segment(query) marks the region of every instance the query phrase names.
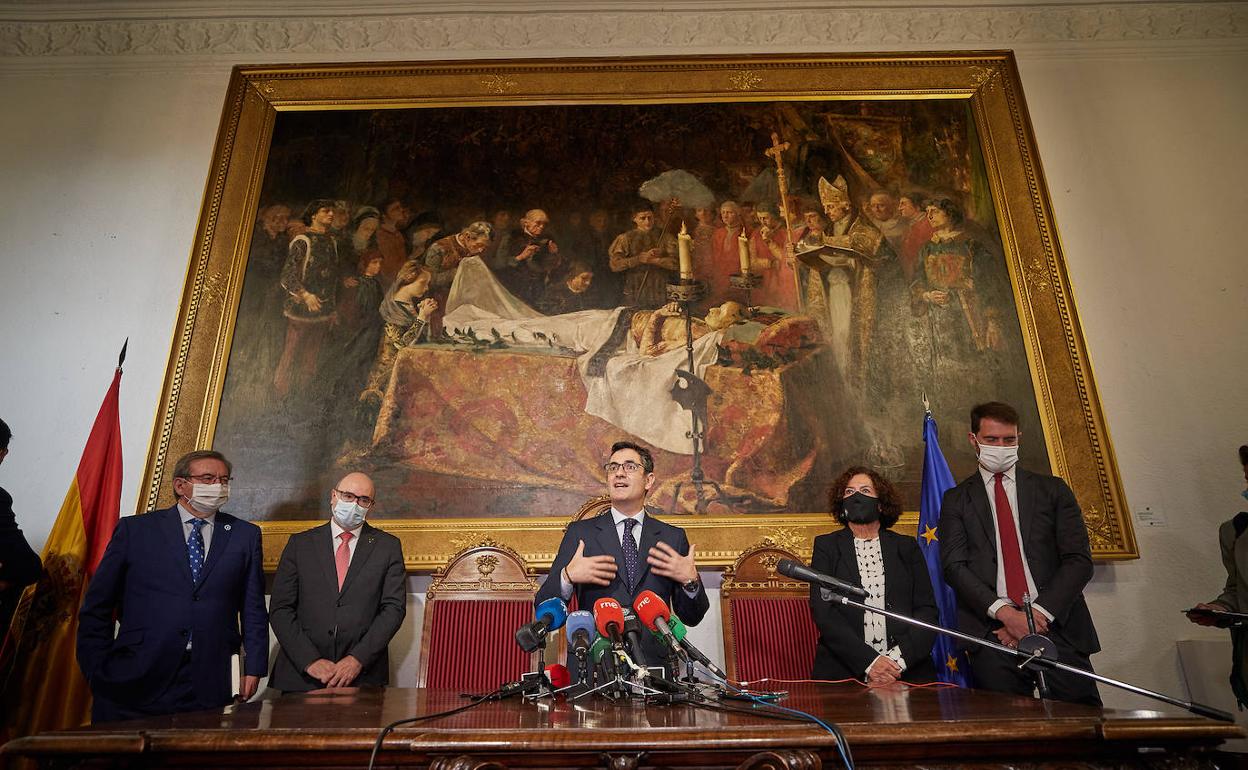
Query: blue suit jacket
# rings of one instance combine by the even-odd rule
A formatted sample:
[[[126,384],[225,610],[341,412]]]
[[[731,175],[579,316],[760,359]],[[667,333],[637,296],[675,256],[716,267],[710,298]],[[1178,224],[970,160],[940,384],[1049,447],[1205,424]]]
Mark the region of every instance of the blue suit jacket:
[[[573,595],[577,598],[578,608],[593,612],[595,601],[604,597],[613,597],[624,606],[631,608],[636,595],[646,590],[653,590],[687,626],[695,626],[702,620],[709,608],[709,599],[701,583],[695,596],[690,597],[679,584],[668,578],[653,574],[646,560],[649,550],[662,540],[680,554],[687,555],[689,544],[684,530],[655,518],[648,509],[642,525],[639,552],[641,573],[637,585],[630,591],[625,581],[623,551],[610,510],[593,518],[571,523],[567,529],[549,573],[535,597],[537,605],[548,598],[560,596],[561,576],[581,540],[585,542],[584,556],[611,555],[615,560],[617,571],[615,579],[608,586],[588,585],[573,585]],[[662,644],[647,633],[643,637],[643,645],[649,664],[656,665],[662,663],[666,654]]]
[[[219,511],[199,583],[192,582],[180,513],[176,506],[144,515],[121,518],[86,593],[80,612],[77,640],[77,659],[94,693],[121,704],[139,707],[156,699],[167,689],[183,656],[189,635],[193,636],[192,679],[197,699],[206,708],[231,702],[230,657],[242,646],[246,654],[245,675],[265,676],[268,664],[268,635],[260,531],[256,525]],[[114,614],[121,624],[114,639]]]

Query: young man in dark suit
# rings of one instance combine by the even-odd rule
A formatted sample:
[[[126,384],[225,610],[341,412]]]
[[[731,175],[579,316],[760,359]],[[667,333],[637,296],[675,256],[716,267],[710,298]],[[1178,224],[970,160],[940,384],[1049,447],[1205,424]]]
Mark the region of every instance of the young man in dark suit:
[[[268,641],[260,528],[219,509],[227,502],[232,469],[223,454],[197,450],[178,459],[173,472],[177,504],[161,511],[121,518],[84,597],[79,619],[76,656],[93,693],[92,723],[223,707],[232,701],[230,658],[242,648],[244,668],[240,689],[241,698],[251,698],[267,668]],[[121,625],[114,639],[114,617]]]
[[[389,683],[388,644],[402,624],[406,613],[406,572],[399,538],[369,525],[364,519],[375,504],[374,482],[364,473],[349,473],[330,491],[331,521],[291,537],[285,547],[275,576],[271,599],[270,621],[281,648],[273,667],[269,685],[285,692],[301,692],[324,688],[367,685],[384,686]]]
[[[612,509],[599,516],[569,524],[550,571],[537,594],[536,605],[554,596],[569,601],[575,594],[578,608],[592,611],[595,601],[608,596],[631,608],[635,597],[644,590],[653,590],[688,627],[700,623],[709,608],[709,600],[698,575],[693,548],[682,529],[658,520],[645,510],[645,496],[655,483],[654,460],[648,449],[632,442],[616,442],[604,467]],[[666,655],[662,644],[649,633],[642,635],[643,652],[649,665],[661,665]]]
[[[944,576],[957,595],[959,630],[1011,647],[1030,632],[1022,606],[1024,594],[1032,598],[1036,631],[1055,641],[1060,661],[1091,671],[1090,655],[1100,651],[1099,640],[1082,592],[1094,573],[1086,527],[1074,494],[1062,479],[1018,469],[1019,415],[1011,406],[996,401],[973,407],[969,438],[979,460],[979,471],[947,492],[943,500],[938,534]],[[986,689],[1023,695],[1033,695],[1033,676],[1029,671],[1019,671],[1015,657],[971,646],[969,652],[975,683]],[[1095,681],[1075,674],[1048,670],[1045,676],[1052,698],[1101,706]]]

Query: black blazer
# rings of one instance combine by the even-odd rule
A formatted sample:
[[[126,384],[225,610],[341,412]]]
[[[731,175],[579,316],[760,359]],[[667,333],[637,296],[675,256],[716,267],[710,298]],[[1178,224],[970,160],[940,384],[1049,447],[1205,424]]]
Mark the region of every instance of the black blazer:
[[[810,601],[813,618],[819,634],[812,674],[813,679],[834,680],[851,678],[864,679],[866,670],[879,653],[864,640],[864,611],[823,599],[819,588],[812,583]],[[915,539],[883,528],[880,539],[885,575],[885,608],[933,624],[938,623],[938,613],[926,563]],[[935,668],[930,655],[936,633],[886,617],[886,633],[889,646],[899,645],[906,667],[902,679],[909,682],[926,682],[935,680]],[[851,531],[847,528],[815,538],[811,569],[860,586],[860,579]]]
[[[652,573],[646,560],[649,550],[662,540],[683,556],[689,553],[689,544],[684,530],[656,518],[647,510],[642,526],[639,551],[641,574],[634,590],[630,592],[625,582],[623,553],[612,516],[609,510],[596,517],[572,523],[568,526],[550,571],[536,595],[535,604],[560,595],[562,571],[567,565],[581,540],[585,542],[584,556],[611,555],[615,560],[617,568],[616,578],[607,586],[589,585],[574,585],[573,592],[579,609],[593,611],[593,605],[599,598],[612,597],[631,609],[636,595],[646,590],[653,590],[687,626],[695,626],[702,620],[709,608],[709,599],[701,582],[695,596],[690,597],[676,581]],[[643,636],[643,649],[650,665],[661,665],[666,659],[665,647],[651,634],[646,632]]]
[[[6,490],[0,487],[0,580],[9,584],[8,588],[0,591],[0,629],[7,629],[12,614],[26,586],[38,581],[42,573],[42,564],[40,558],[29,545],[17,524],[12,505],[12,498]]]
[[[1057,642],[1067,641],[1077,652],[1088,656],[1100,650],[1099,640],[1082,592],[1094,574],[1086,526],[1074,494],[1061,478],[1033,473],[1019,468],[1016,475],[1017,515],[1026,559],[1037,589],[1035,602],[1054,615],[1053,633]],[[996,527],[981,474],[977,471],[944,495],[938,533],[941,549],[942,571],[957,597],[959,630],[982,638],[1002,624],[988,616],[987,610],[998,598],[996,586]]]
[[[280,645],[269,683],[282,691],[308,691],[325,686],[305,672],[308,666],[321,657],[334,663],[349,654],[359,661],[363,669],[353,684],[385,686],[389,683],[388,644],[402,624],[406,613],[406,573],[399,538],[365,523],[360,530],[358,542],[340,593],[338,588],[334,544],[329,522],[291,537],[282,554],[274,580],[270,603],[270,622]]]

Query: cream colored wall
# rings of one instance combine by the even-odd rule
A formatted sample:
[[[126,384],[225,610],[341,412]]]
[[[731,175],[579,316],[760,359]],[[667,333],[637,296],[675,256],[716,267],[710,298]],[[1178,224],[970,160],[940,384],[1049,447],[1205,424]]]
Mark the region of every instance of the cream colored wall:
[[[1015,49],[1079,308],[1129,503],[1162,512],[1168,526],[1138,530],[1141,560],[1100,566],[1087,592],[1106,650],[1093,660],[1102,673],[1183,696],[1174,643],[1183,638],[1218,640],[1221,634],[1187,625],[1177,610],[1216,594],[1223,576],[1216,552],[1215,525],[1246,505],[1233,448],[1248,441],[1248,412],[1243,406],[1248,300],[1242,213],[1248,209],[1248,157],[1242,141],[1248,120],[1248,3],[1134,3],[1001,7],[989,1],[924,11],[880,1],[845,7],[764,11],[736,2],[711,15],[687,1],[654,13],[611,7],[539,16],[500,0],[497,15],[471,19],[432,11],[390,23],[359,14],[340,23],[293,27],[287,19],[220,18],[190,2],[158,14],[151,4],[105,2],[86,15],[59,4],[69,22],[47,25],[36,4],[0,3],[0,313],[0,414],[15,431],[11,454],[0,469],[0,483],[14,495],[19,518],[34,545],[44,542],[74,469],[122,340],[131,337],[121,405],[126,470],[122,509],[133,510],[228,74],[232,63],[362,59],[757,51]],[[398,659],[399,683],[414,681],[420,601],[415,596]],[[717,608],[694,636],[708,654],[721,649]],[[1110,704],[1144,705],[1141,699],[1104,690]]]

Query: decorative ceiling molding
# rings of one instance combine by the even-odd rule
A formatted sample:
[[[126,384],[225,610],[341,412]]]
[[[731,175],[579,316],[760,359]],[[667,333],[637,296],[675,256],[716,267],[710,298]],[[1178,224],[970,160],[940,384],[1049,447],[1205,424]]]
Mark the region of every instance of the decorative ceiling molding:
[[[218,3],[83,3],[80,12],[12,1],[0,7],[0,59],[52,61],[85,57],[141,58],[282,59],[447,55],[456,56],[485,51],[506,55],[648,52],[705,52],[713,50],[870,50],[1029,47],[1211,42],[1237,47],[1248,40],[1248,2],[1151,2],[1003,5],[993,2],[919,7],[867,2],[851,7],[763,7],[757,3],[669,3],[661,9],[596,9],[523,11],[517,2],[494,2],[469,11],[442,4],[432,11],[378,13],[376,8],[395,8],[393,3],[348,12],[339,4],[313,3],[311,12],[298,16],[224,16]]]

